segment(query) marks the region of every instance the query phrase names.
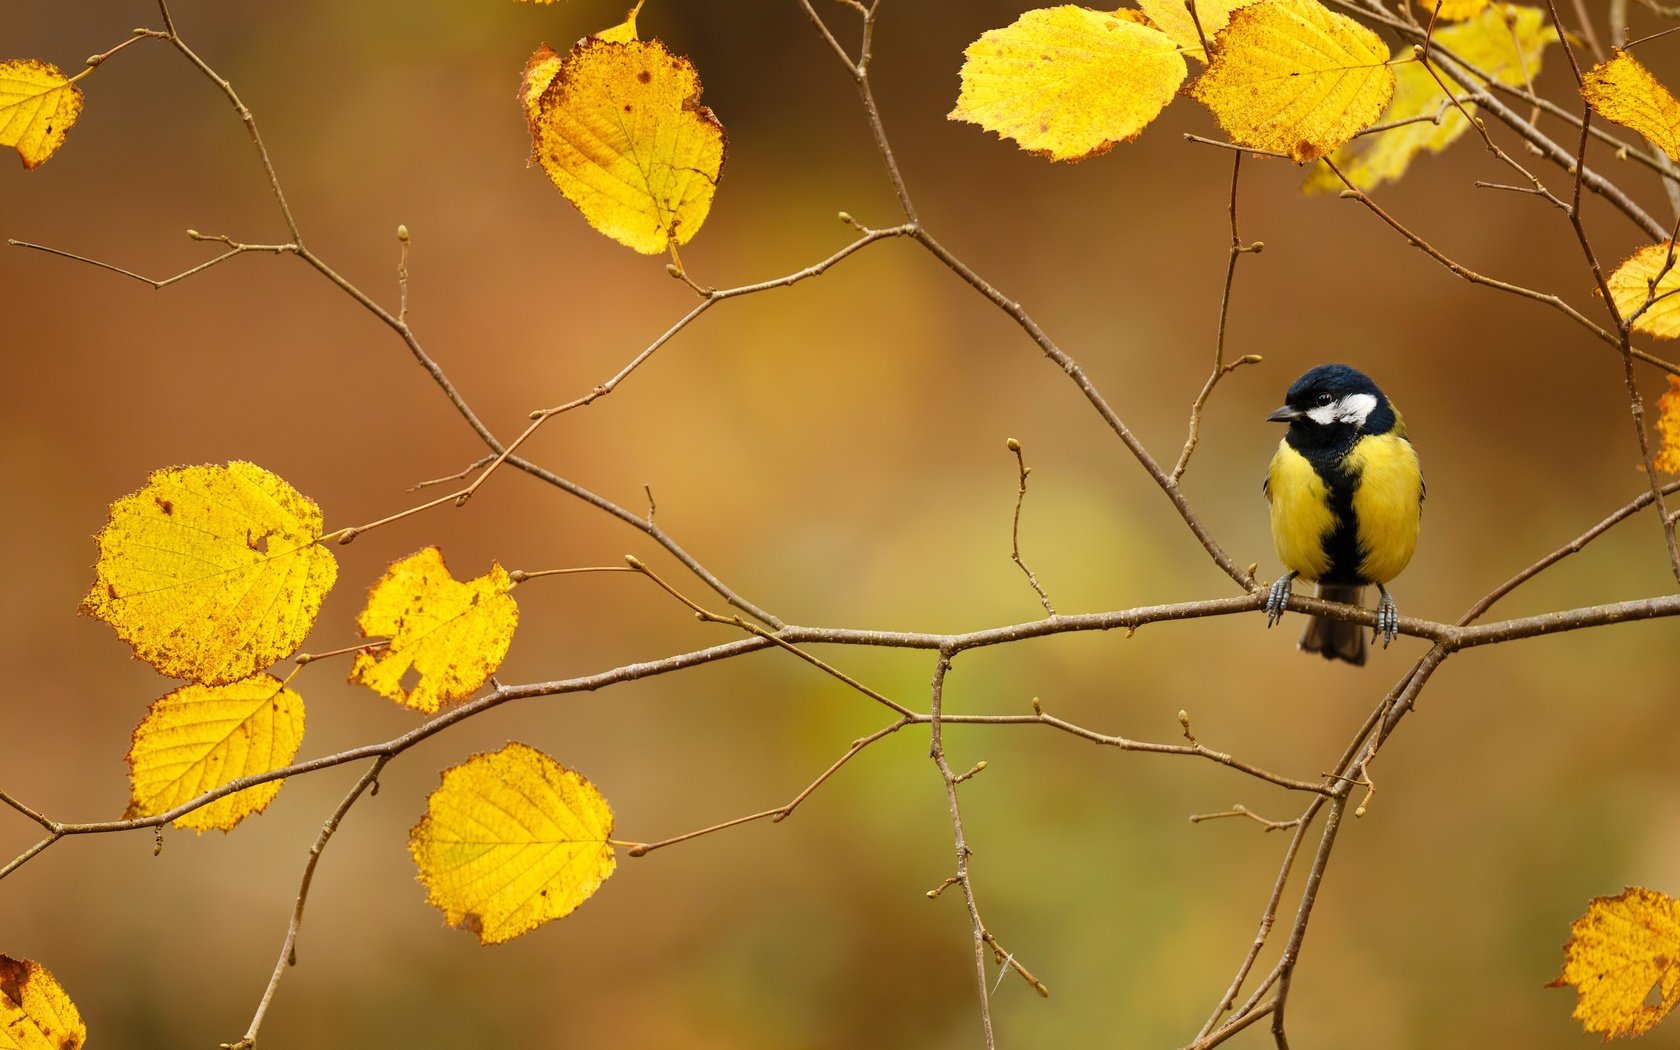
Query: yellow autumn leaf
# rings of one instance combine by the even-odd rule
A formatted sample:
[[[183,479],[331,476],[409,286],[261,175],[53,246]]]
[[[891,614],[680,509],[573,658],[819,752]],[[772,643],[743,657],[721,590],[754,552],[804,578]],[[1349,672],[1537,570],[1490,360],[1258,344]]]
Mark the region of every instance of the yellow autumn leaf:
[[[1680,337],[1680,281],[1680,254],[1669,241],[1642,247],[1619,265],[1606,281],[1617,310],[1623,318],[1635,317],[1631,330],[1659,338],[1668,339]]]
[[[1395,76],[1386,64],[1389,50],[1375,33],[1351,19],[1330,11],[1315,0],[1259,0],[1233,13],[1206,71],[1189,87],[1191,96],[1207,104],[1235,143],[1284,154],[1302,164],[1331,152],[1377,120],[1394,92]]]
[[[441,784],[428,799],[426,816],[411,830],[409,847],[431,904],[443,911],[449,925],[471,931],[485,944],[505,942],[551,920],[564,917],[591,896],[617,865],[610,839],[614,819],[608,803],[590,781],[528,745],[512,742],[496,753],[476,755],[443,773]]]
[[[26,169],[33,169],[49,158],[60,147],[83,106],[83,94],[57,67],[37,59],[0,61],[0,146],[11,146],[17,150]]]
[[[15,959],[0,953],[0,1046],[8,1050],[81,1050],[86,1040],[87,1031],[75,1005],[49,971],[35,961]]]
[[[321,536],[320,508],[279,477],[246,461],[226,464],[162,469],[152,474],[144,488],[111,504],[109,521],[98,537],[100,553],[94,582],[79,611],[108,623],[143,659],[163,674],[214,685],[237,681],[295,651],[307,635],[338,572],[333,554],[316,542]]]
[[[1248,4],[1254,0],[1197,0],[1195,19],[1191,15],[1186,0],[1138,0],[1139,8],[1155,26],[1168,35],[1187,55],[1206,61],[1202,45],[1202,35],[1211,41],[1225,28],[1233,11]],[[1199,20],[1201,33],[1196,32]]]
[[[1489,7],[1490,0],[1416,0],[1417,6],[1428,12],[1434,13],[1439,5],[1438,19],[1442,21],[1461,21],[1476,17]]]
[[[1642,1035],[1663,1019],[1680,999],[1680,900],[1640,887],[1630,887],[1619,896],[1593,898],[1583,916],[1572,923],[1570,939],[1564,944],[1565,962],[1562,974],[1547,986],[1574,985],[1578,998],[1572,1015],[1587,1032],[1603,1032],[1606,1038]]]
[[[572,48],[538,101],[534,136],[536,157],[552,181],[598,231],[641,253],[654,254],[687,242],[698,232],[710,209],[725,152],[725,131],[709,109],[699,104],[701,85],[692,62],[668,52],[660,41],[611,41],[589,36]]]
[[[1610,120],[1628,127],[1642,135],[1674,160],[1680,161],[1680,102],[1639,62],[1626,52],[1617,50],[1612,57],[1583,74],[1581,92],[1593,110]]]
[[[1474,113],[1474,104],[1456,107],[1421,61],[1400,61],[1395,65],[1396,85],[1393,99],[1381,117],[1384,124],[1440,113],[1440,123],[1420,121],[1359,137],[1336,151],[1330,159],[1363,191],[1402,176],[1412,160],[1424,152],[1440,152],[1471,128],[1464,110]],[[1436,29],[1434,43],[1496,82],[1518,87],[1540,73],[1544,48],[1559,39],[1543,8],[1497,3],[1470,20]],[[1325,165],[1317,165],[1301,187],[1305,193],[1340,192],[1345,186]]]
[[[1416,156],[1423,152],[1441,152],[1471,127],[1461,111],[1447,101],[1448,97],[1421,62],[1405,62],[1396,68],[1396,88],[1391,102],[1381,119],[1385,123],[1440,113],[1440,122],[1420,121],[1356,138],[1336,150],[1329,158],[1356,186],[1366,191],[1383,182],[1399,178]],[[1303,193],[1338,193],[1346,186],[1325,164],[1316,164],[1302,186]]]
[[[545,42],[529,58],[522,74],[519,99],[525,111],[533,142],[533,151],[530,163],[536,163],[536,145],[538,130],[539,103],[543,94],[559,72],[562,61],[561,56]]]
[[[1560,41],[1557,30],[1545,8],[1511,3],[1494,3],[1473,19],[1462,24],[1438,28],[1434,36],[1436,42],[1472,68],[1496,82],[1513,86],[1524,85],[1540,72],[1542,55],[1546,46]]]
[[[1108,150],[1116,143],[1136,138],[1173,98],[1188,69],[1173,40],[1159,30],[1116,15],[1067,5],[1026,12],[1010,27],[986,32],[966,48],[959,97],[948,119],[972,122],[1054,161],[1082,159]]]
[[[301,698],[277,678],[262,673],[221,687],[189,684],[155,701],[134,734],[129,759],[132,800],[124,818],[152,816],[164,812],[238,778],[289,766],[298,751],[304,727],[304,707]],[[270,781],[227,796],[175,819],[174,826],[201,832],[214,829],[229,831],[247,816],[261,812],[278,793],[283,781]]]
[[[628,12],[625,21],[594,34],[597,39],[613,42],[625,42],[636,41],[638,37],[636,25],[636,17],[642,5],[639,1],[635,7]]]
[[[1673,474],[1680,474],[1680,378],[1671,374],[1667,376],[1669,388],[1658,400],[1658,417],[1656,425],[1662,445],[1654,458],[1654,464],[1658,470]]]
[[[385,646],[357,653],[349,676],[384,697],[429,714],[437,711],[443,704],[467,697],[483,685],[504,659],[518,620],[518,608],[509,591],[513,583],[505,570],[494,562],[486,575],[463,583],[452,578],[438,547],[428,547],[391,565],[370,591],[368,603],[357,621],[364,636],[389,638]]]
[[[532,163],[536,162],[535,145],[538,134],[537,123],[540,99],[560,70],[563,59],[551,46],[544,42],[531,56],[522,74],[519,99],[525,110],[533,139]],[[637,39],[636,19],[641,3],[628,13],[625,21],[593,35],[598,39],[613,42],[633,41]]]

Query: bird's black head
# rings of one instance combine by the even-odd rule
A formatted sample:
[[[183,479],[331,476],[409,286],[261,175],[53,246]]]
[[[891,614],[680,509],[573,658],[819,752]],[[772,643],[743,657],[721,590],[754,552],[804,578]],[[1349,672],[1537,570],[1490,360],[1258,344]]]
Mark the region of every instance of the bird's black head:
[[[1386,397],[1368,376],[1344,364],[1325,364],[1313,368],[1297,379],[1287,392],[1284,406],[1270,413],[1268,421],[1289,423],[1292,431],[1315,444],[1332,443],[1360,434],[1384,434],[1395,426],[1396,416]]]

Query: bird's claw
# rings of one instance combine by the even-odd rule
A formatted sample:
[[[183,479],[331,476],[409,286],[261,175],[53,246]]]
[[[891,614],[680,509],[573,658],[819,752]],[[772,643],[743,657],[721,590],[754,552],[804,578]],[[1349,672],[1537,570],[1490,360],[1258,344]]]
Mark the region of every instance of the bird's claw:
[[[1281,619],[1292,593],[1292,583],[1296,573],[1290,573],[1275,580],[1268,591],[1264,606],[1267,617],[1268,629]]]
[[[1380,637],[1385,649],[1398,635],[1399,631],[1397,607],[1391,596],[1383,589],[1376,613],[1376,623],[1374,637]]]

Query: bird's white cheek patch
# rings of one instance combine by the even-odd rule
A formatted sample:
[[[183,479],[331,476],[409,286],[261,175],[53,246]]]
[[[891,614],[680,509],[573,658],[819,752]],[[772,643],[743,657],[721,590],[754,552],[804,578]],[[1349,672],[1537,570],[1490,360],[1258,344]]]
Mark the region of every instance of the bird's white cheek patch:
[[[1354,393],[1346,396],[1330,404],[1317,407],[1308,411],[1307,416],[1320,425],[1328,426],[1334,423],[1346,423],[1361,428],[1378,404],[1375,396],[1367,393]]]
[[[1363,427],[1370,415],[1377,406],[1376,396],[1366,393],[1355,393],[1342,398],[1338,403],[1339,410],[1337,418],[1342,422],[1350,423],[1357,427]]]

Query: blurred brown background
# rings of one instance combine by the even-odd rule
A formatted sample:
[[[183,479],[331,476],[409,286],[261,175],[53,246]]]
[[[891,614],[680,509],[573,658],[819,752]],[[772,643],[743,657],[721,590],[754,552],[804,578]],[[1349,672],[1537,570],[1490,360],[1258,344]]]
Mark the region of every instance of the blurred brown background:
[[[409,752],[349,817],[320,866],[297,955],[261,1036],[265,1046],[977,1047],[967,921],[957,897],[924,898],[951,870],[950,829],[924,734],[907,731],[864,754],[785,823],[753,825],[632,860],[575,916],[494,950],[443,926],[414,881],[404,841],[442,767],[517,737],[584,771],[616,806],[619,837],[650,841],[783,802],[883,717],[870,703],[790,658],[766,654],[626,687],[505,707]],[[798,624],[951,631],[1037,618],[1042,611],[1008,556],[1016,436],[1033,468],[1021,544],[1063,613],[1232,594],[1162,496],[1071,386],[1008,321],[914,245],[890,242],[798,287],[719,305],[602,403],[548,424],[529,446],[534,459],[632,509],[651,485],[661,525],[742,593]],[[0,250],[0,447],[3,458],[0,786],[58,819],[109,819],[125,807],[127,734],[167,684],[101,625],[76,616],[107,505],[161,465],[253,459],[319,501],[331,528],[369,521],[410,505],[409,485],[459,470],[483,450],[392,334],[296,259],[247,255],[165,291],[36,252]],[[1544,990],[1585,900],[1636,883],[1680,893],[1672,621],[1585,632],[1463,654],[1446,664],[1375,769],[1381,791],[1334,855],[1289,1009],[1297,1046],[1585,1047],[1568,991]],[[171,6],[182,32],[254,110],[307,240],[344,275],[394,305],[397,223],[413,231],[411,318],[422,341],[498,434],[604,380],[693,304],[658,260],[597,236],[534,168],[514,93],[526,55],[617,21],[618,3],[226,4],[182,1]],[[1395,590],[1404,613],[1442,620],[1642,490],[1618,358],[1550,310],[1457,281],[1351,202],[1297,195],[1298,169],[1260,161],[1242,168],[1241,235],[1267,244],[1238,271],[1228,352],[1265,355],[1217,390],[1185,488],[1232,557],[1276,573],[1258,482],[1280,432],[1262,420],[1301,370],[1337,358],[1367,368],[1405,410],[1429,477],[1424,545]],[[984,918],[1055,995],[1004,979],[993,1002],[1004,1046],[1176,1047],[1195,1033],[1250,940],[1285,840],[1246,822],[1185,820],[1239,802],[1281,820],[1299,801],[1210,764],[1106,751],[1045,730],[949,730],[954,764],[990,763],[962,792]],[[1050,166],[971,126],[947,122],[964,45],[1029,4],[884,4],[873,70],[886,124],[925,222],[1077,358],[1158,458],[1172,463],[1210,362],[1227,241],[1230,153],[1181,139],[1218,130],[1183,99],[1137,142],[1076,166]],[[131,834],[64,841],[0,884],[0,951],[43,960],[73,993],[99,1047],[207,1047],[242,1035],[279,947],[309,842],[356,772],[346,768],[292,782],[266,814],[228,835]],[[964,654],[947,690],[952,711],[1025,712],[1030,698],[1097,730],[1168,742],[1185,707],[1204,742],[1293,776],[1316,777],[1423,644],[1406,638],[1361,671],[1308,659],[1253,614]],[[879,226],[897,216],[849,79],[793,3],[653,3],[640,26],[694,59],[731,141],[714,210],[683,258],[699,281],[731,286],[799,270],[846,242],[837,210]],[[279,241],[284,231],[239,120],[210,84],[163,44],[133,46],[86,81],[87,109],[60,155],[28,175],[0,157],[0,230],[162,277],[210,257],[184,230]],[[348,548],[310,649],[349,645],[363,591],[388,561],[436,541],[459,573],[616,563],[627,551],[710,598],[643,536],[512,471],[461,510],[439,510],[369,534]],[[1531,197],[1471,188],[1510,175],[1468,139],[1378,197],[1466,266],[1559,294],[1592,314],[1591,281],[1564,217]],[[558,679],[727,640],[633,577],[597,574],[521,587],[522,624],[502,680]],[[1672,591],[1654,519],[1629,522],[1497,607],[1494,618]],[[147,2],[9,0],[0,52],[74,68],[159,16]],[[416,721],[320,664],[295,681],[310,706],[306,757],[392,736]],[[838,650],[823,655],[905,703],[926,705],[927,654]],[[1628,223],[1589,200],[1596,248],[1611,263],[1644,242]],[[1655,213],[1670,214],[1648,171],[1606,163]],[[37,829],[0,813],[0,854],[26,849]],[[1565,98],[1568,69],[1554,48],[1542,86]],[[855,38],[846,8],[822,4],[845,40]],[[1233,1045],[1270,1045],[1259,1025]]]

